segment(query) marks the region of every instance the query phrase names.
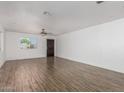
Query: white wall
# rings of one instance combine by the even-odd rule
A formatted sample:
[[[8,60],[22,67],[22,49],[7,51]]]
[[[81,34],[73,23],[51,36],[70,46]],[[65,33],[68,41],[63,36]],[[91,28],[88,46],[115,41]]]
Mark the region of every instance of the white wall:
[[[57,46],[56,52],[56,56],[73,60],[80,62],[97,66],[117,71],[122,72],[124,73],[124,19],[120,19],[122,20],[118,20],[103,24],[91,27],[77,31],[61,35],[57,37],[56,42],[56,48]]]
[[[4,45],[5,47],[4,42],[4,35],[5,35],[4,31],[2,27],[0,27],[0,67],[4,64],[5,60],[5,48]]]
[[[48,37],[42,37],[41,35],[31,34],[20,33],[12,32],[6,32],[6,39],[5,37],[6,41],[6,60],[11,60],[22,59],[37,58],[42,57],[46,57],[46,38],[50,38]],[[20,49],[19,44],[20,46],[20,41],[19,43],[20,38],[25,37],[23,36],[36,37],[38,42],[37,43],[37,48],[35,49]],[[49,37],[52,38],[54,37]]]
[[[2,32],[0,32],[0,50],[1,52],[1,48],[2,44],[1,46],[2,40]]]

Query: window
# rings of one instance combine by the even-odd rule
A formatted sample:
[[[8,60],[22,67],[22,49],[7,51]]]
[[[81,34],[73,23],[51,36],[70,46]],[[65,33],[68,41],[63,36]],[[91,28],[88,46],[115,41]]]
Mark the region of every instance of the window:
[[[36,38],[32,37],[22,37],[20,40],[20,48],[23,49],[32,49],[37,48],[37,42]]]

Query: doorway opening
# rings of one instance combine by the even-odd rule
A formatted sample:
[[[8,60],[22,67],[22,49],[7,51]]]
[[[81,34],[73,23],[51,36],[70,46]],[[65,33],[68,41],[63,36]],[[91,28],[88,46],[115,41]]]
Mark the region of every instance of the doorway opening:
[[[47,39],[47,57],[53,57],[54,55],[54,39]]]

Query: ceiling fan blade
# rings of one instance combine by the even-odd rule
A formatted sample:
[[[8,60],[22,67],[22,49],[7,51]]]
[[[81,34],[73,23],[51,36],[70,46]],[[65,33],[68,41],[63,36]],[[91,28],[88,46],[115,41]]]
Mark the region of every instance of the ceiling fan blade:
[[[105,1],[96,1],[97,4],[100,4],[104,2]]]
[[[55,36],[55,34],[51,33],[46,33],[49,35]]]

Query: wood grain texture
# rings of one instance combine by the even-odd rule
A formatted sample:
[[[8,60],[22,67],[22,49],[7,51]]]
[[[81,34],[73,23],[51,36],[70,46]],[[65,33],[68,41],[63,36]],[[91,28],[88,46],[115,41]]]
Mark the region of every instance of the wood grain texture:
[[[24,92],[29,91],[59,91],[57,92],[66,91],[74,91],[72,92],[79,91],[105,91],[124,91],[124,74],[100,68],[93,66],[64,59],[56,57],[53,57],[49,58],[43,58],[31,59],[21,60],[11,61],[7,61],[0,70],[0,91],[26,91]]]

